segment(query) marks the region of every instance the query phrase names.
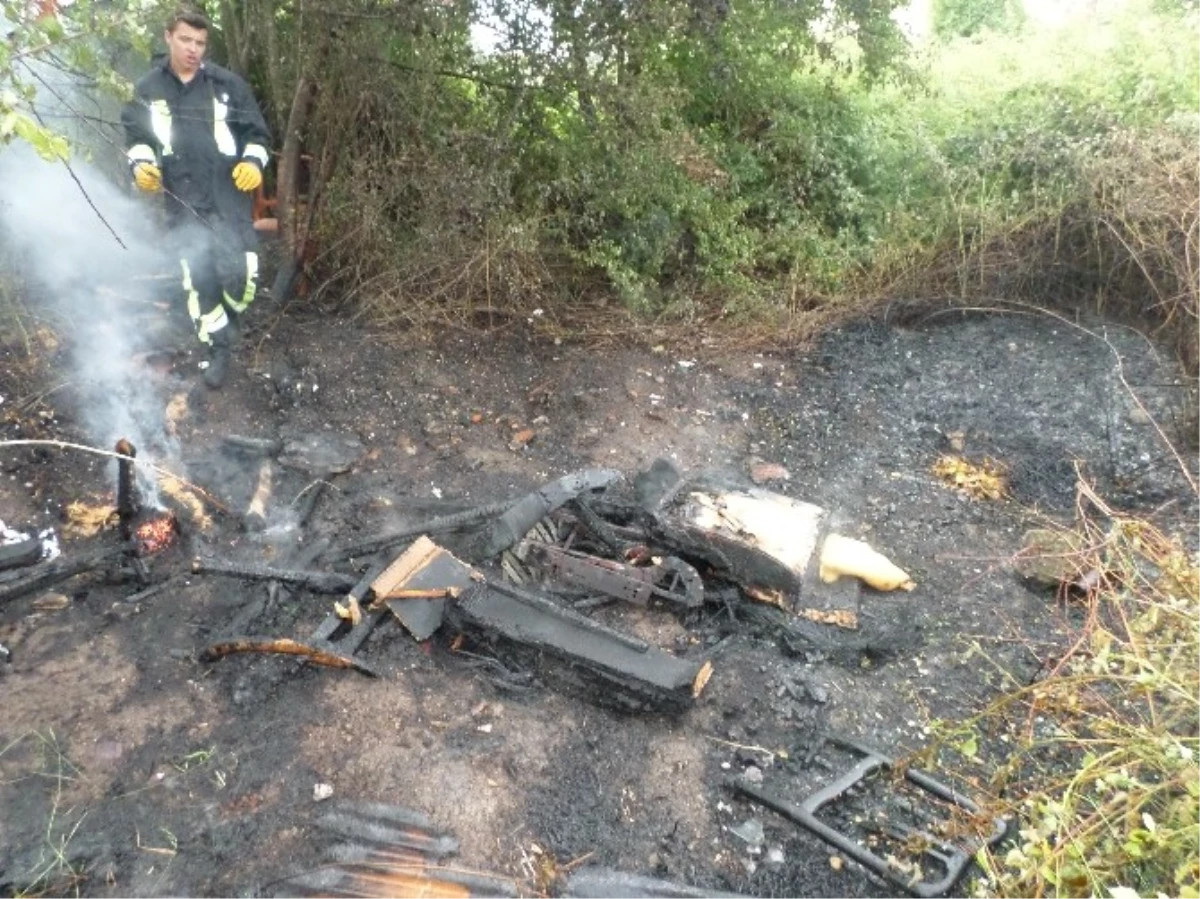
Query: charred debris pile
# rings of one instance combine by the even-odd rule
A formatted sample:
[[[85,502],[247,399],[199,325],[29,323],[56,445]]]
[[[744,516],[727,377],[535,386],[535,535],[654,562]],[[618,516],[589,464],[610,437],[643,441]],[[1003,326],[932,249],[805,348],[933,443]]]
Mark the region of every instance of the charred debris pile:
[[[329,476],[350,469],[356,447],[313,438],[289,442],[225,437],[242,471],[250,471],[249,500],[237,516],[222,508],[244,531],[266,533],[283,468],[318,473],[298,501],[290,504],[288,549],[268,563],[222,559],[200,549],[203,534],[227,526],[207,508],[216,498],[160,477],[155,503],[142,503],[135,470],[136,448],[120,441],[111,528],[119,537],[79,558],[49,557],[43,538],[7,532],[0,550],[0,603],[94,570],[134,590],[124,602],[139,601],[199,577],[237,578],[266,584],[220,631],[222,638],[197,649],[197,660],[207,665],[243,653],[286,654],[316,665],[380,677],[383,670],[363,647],[376,626],[401,626],[415,641],[444,640],[452,651],[499,661],[503,669],[626,713],[678,715],[700,701],[711,678],[720,677],[720,656],[729,635],[748,624],[777,636],[782,652],[858,665],[863,657],[914,649],[918,636],[873,630],[858,614],[861,589],[910,590],[916,586],[908,574],[867,544],[833,532],[827,510],[751,484],[713,476],[688,477],[666,459],[630,477],[611,469],[591,469],[568,474],[512,500],[440,514],[354,544],[339,544],[306,531]],[[967,840],[946,837],[956,818],[978,817],[973,802],[922,772],[906,768],[899,779],[917,794],[906,807],[934,804],[944,819],[935,828],[929,815],[904,822],[892,816],[885,837],[897,846],[921,844],[904,865],[825,808],[861,790],[866,781],[892,768],[892,760],[873,748],[844,741],[846,771],[800,804],[790,804],[768,790],[730,782],[730,790],[791,820],[872,872],[916,895],[942,895],[959,880],[978,846],[1002,837],[1003,822],[990,822]],[[254,631],[269,604],[305,593],[327,595],[326,612],[305,639]],[[670,646],[663,646],[630,628],[628,605],[672,610],[680,626]],[[446,879],[438,859],[424,858],[390,873],[389,890],[411,876]],[[599,890],[634,889],[644,895],[705,895],[675,884],[629,884],[605,881]],[[454,894],[497,894],[487,885],[457,883]],[[579,883],[563,895],[588,895]],[[162,552],[186,544],[187,552]]]
[[[688,478],[664,459],[631,478],[610,469],[580,470],[512,500],[435,516],[358,543],[300,553],[282,565],[241,564],[198,554],[191,562],[192,573],[259,580],[335,597],[325,618],[304,641],[234,633],[202,650],[200,660],[208,662],[247,651],[298,654],[317,664],[352,669],[374,677],[378,672],[362,650],[368,634],[385,622],[401,625],[416,641],[445,637],[454,649],[485,654],[554,686],[624,711],[681,712],[698,700],[713,672],[721,642],[684,637],[662,647],[626,629],[623,605],[671,609],[684,627],[729,612],[732,619],[749,617],[775,627],[791,651],[882,651],[888,639],[863,635],[856,610],[861,581],[880,589],[912,589],[909,576],[867,545],[827,531],[825,509],[756,487],[722,484],[710,478]],[[257,527],[264,514],[261,488],[244,516],[246,527]]]

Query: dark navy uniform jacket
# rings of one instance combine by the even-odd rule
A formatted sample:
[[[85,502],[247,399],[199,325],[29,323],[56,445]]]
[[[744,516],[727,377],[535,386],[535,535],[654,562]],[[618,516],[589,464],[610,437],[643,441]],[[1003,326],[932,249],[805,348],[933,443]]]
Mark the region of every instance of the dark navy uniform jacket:
[[[163,177],[168,218],[172,225],[186,225],[198,216],[210,224],[235,231],[248,243],[253,242],[252,194],[238,190],[232,179],[232,168],[241,161],[253,161],[264,170],[269,160],[270,133],[252,91],[241,76],[206,61],[186,85],[171,70],[165,55],[136,85],[133,99],[121,113],[131,166],[145,161],[160,167]]]

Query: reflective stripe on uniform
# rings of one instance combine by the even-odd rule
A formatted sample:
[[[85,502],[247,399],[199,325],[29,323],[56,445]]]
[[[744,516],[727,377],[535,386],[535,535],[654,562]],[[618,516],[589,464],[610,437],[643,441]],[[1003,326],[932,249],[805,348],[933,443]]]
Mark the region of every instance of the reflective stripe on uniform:
[[[190,268],[186,259],[181,259],[180,261],[182,272],[182,285],[186,295],[187,309],[190,317],[194,321],[198,320],[200,316],[199,301],[199,295],[194,286],[191,275]]]
[[[224,306],[219,304],[207,313],[201,313],[199,293],[195,289],[187,259],[181,259],[182,279],[183,287],[187,295],[187,307],[188,313],[196,328],[198,338],[202,343],[212,345],[212,335],[228,325],[229,320]]]
[[[248,143],[243,153],[244,158],[252,159],[258,162],[261,168],[265,169],[269,160],[268,150],[264,146],[254,143]]]
[[[155,164],[157,160],[153,148],[146,144],[138,144],[131,147],[127,152],[127,157],[132,164],[145,163]]]
[[[197,322],[197,336],[202,343],[212,344],[212,335],[226,327],[229,322],[228,315],[223,305],[219,305],[211,311],[198,317]]]
[[[235,139],[227,121],[228,111],[228,106],[218,98],[214,98],[214,135],[219,152],[226,156],[235,156],[237,152]]]
[[[161,147],[163,157],[172,155],[171,135],[172,131],[172,120],[170,108],[165,99],[153,100],[149,105],[150,120],[151,128]]]
[[[241,299],[236,299],[225,293],[225,302],[236,312],[240,313],[245,311],[255,298],[257,289],[258,269],[258,258],[256,252],[245,252],[246,280]]]

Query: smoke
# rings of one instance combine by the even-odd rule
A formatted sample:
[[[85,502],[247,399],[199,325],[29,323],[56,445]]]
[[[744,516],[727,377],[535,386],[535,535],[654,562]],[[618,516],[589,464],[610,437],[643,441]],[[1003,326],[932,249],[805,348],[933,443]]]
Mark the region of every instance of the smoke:
[[[70,370],[61,373],[77,403],[76,416],[95,445],[110,450],[120,436],[129,439],[139,451],[139,460],[161,460],[177,456],[177,449],[165,429],[165,386],[149,375],[144,355],[162,335],[172,313],[179,313],[177,263],[167,255],[155,208],[86,161],[73,158],[69,166],[44,160],[25,144],[16,141],[0,150],[0,239],[25,291],[23,304],[51,326],[57,337],[66,344]],[[112,145],[99,150],[111,156],[121,151]]]

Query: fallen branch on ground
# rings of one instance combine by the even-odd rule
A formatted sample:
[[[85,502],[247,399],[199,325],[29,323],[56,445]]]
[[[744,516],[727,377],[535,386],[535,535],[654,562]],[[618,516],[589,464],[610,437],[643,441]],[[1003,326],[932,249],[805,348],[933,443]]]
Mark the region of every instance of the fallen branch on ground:
[[[214,644],[201,651],[198,657],[201,662],[212,662],[235,653],[254,652],[272,654],[282,654],[299,656],[312,663],[326,667],[355,670],[372,677],[378,677],[379,673],[363,662],[353,658],[311,646],[286,638],[279,639],[237,639]]]
[[[93,569],[126,552],[128,547],[124,545],[117,545],[82,558],[70,559],[59,559],[41,564],[31,569],[26,577],[0,588],[0,603],[27,595],[37,590],[66,580],[74,576]]]

